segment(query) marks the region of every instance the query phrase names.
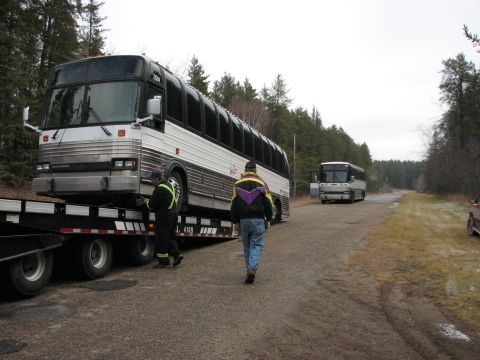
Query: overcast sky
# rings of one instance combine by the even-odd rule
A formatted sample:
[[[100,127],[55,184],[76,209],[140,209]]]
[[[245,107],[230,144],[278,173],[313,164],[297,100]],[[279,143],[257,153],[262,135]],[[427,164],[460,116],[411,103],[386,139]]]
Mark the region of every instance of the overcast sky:
[[[473,33],[480,34],[480,0],[319,0],[315,1],[251,0],[236,1],[190,0],[105,0],[101,15],[108,17],[105,21],[107,50],[116,54],[144,54],[177,71],[184,70],[189,64],[192,56],[196,54],[209,77],[211,87],[226,71],[242,82],[246,76],[258,91],[264,85],[270,86],[276,74],[281,73],[290,89],[289,96],[294,100],[293,105],[310,109],[316,105],[326,126],[335,125],[341,127],[358,143],[367,142],[374,160],[421,160],[425,149],[423,131],[428,130],[441,115],[438,86],[441,80],[442,60],[454,57],[461,52],[478,66],[480,56],[464,36],[462,28],[465,23]]]

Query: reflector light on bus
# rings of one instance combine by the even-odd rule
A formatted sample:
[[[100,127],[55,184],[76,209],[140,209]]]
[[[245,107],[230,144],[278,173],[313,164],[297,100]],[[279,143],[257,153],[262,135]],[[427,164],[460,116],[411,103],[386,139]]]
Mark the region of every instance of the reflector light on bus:
[[[118,131],[118,137],[124,137],[126,135],[126,131],[123,129],[119,130]]]
[[[43,138],[43,142],[48,142],[49,138],[49,136],[48,135],[44,135]]]

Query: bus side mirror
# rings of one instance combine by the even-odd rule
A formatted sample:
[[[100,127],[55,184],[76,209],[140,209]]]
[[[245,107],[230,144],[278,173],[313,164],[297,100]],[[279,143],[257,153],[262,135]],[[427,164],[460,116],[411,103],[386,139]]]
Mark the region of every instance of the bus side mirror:
[[[351,182],[354,182],[355,180],[355,176],[352,175],[351,178]]]
[[[157,117],[161,116],[161,101],[162,97],[160,96],[154,96],[154,98],[148,100],[147,103],[147,111],[149,115],[148,117],[140,119],[141,118],[137,118],[135,123],[131,127],[138,128],[139,128],[141,123],[146,122],[144,121],[154,120],[155,117]]]
[[[29,124],[28,125],[29,111],[29,106],[28,106],[23,109],[23,119],[24,127],[28,128],[35,131],[36,133],[40,133],[42,131],[40,131],[38,126],[33,126]]]
[[[152,99],[149,99],[147,103],[147,111],[149,115],[161,115],[161,96],[156,96]]]

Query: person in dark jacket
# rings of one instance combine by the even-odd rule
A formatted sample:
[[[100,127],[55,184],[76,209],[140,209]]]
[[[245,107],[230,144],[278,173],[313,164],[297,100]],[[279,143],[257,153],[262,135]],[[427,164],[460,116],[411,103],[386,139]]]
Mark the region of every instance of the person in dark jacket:
[[[240,233],[243,241],[245,262],[247,273],[245,283],[252,284],[254,281],[261,253],[264,245],[263,236],[265,232],[266,226],[272,217],[273,200],[266,184],[256,173],[256,163],[250,160],[245,167],[245,171],[239,180],[235,182],[231,206],[231,220],[235,223],[240,223]]]
[[[176,207],[176,195],[175,188],[164,178],[163,173],[159,170],[154,170],[151,175],[151,180],[155,188],[150,199],[141,198],[137,200],[137,206],[146,205],[149,210],[155,212],[155,256],[159,262],[153,268],[164,268],[170,265],[169,255],[173,257],[173,266],[179,265],[183,258],[179,250],[176,240],[177,214]]]

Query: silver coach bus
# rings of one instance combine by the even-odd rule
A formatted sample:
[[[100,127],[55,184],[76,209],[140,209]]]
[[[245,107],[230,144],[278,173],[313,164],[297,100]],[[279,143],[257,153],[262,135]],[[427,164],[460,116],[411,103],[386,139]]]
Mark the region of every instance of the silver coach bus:
[[[329,200],[346,200],[353,203],[356,200],[364,200],[366,193],[365,171],[360,167],[346,162],[325,162],[320,165],[319,173],[319,177],[317,180],[318,196],[322,203],[326,203]]]
[[[41,121],[37,170],[37,176],[33,181],[33,189],[37,194],[52,196],[79,203],[121,206],[132,206],[137,195],[151,195],[153,188],[149,178],[151,171],[159,167],[165,169],[167,178],[177,189],[179,210],[225,211],[229,209],[232,187],[248,160],[253,159],[257,162],[258,173],[268,184],[274,200],[276,221],[289,214],[289,167],[286,154],[278,145],[228,112],[160,65],[145,56],[106,56],[80,60],[60,65],[55,68],[49,79],[45,100],[45,110]]]

